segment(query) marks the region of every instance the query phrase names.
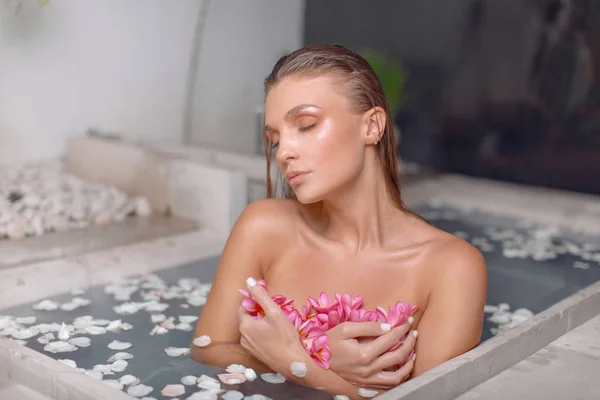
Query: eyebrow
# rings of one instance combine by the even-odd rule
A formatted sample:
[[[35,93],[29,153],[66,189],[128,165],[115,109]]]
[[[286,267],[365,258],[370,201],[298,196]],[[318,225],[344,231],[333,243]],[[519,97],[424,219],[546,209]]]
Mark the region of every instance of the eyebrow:
[[[284,120],[288,121],[293,119],[302,111],[307,108],[316,108],[320,109],[322,108],[312,104],[300,104],[287,111],[284,117]],[[266,124],[265,123],[264,129],[266,130],[274,130],[270,125]]]

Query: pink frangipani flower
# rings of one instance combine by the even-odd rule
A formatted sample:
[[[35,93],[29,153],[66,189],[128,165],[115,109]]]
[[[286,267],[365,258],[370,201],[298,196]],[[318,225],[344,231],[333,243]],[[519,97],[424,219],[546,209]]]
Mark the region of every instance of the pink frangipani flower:
[[[251,316],[259,318],[263,318],[265,314],[262,308],[259,303],[254,300],[248,291],[242,289],[238,289],[238,292],[246,298],[242,300],[242,306]],[[270,298],[287,314],[295,308],[292,306],[293,300],[288,300],[285,296],[279,295],[275,295]],[[261,285],[267,292],[266,282],[263,280],[256,282]]]
[[[335,292],[334,296],[338,303],[337,309],[343,322],[348,321],[351,313],[354,310],[358,310],[362,306],[363,302],[363,297],[359,296],[353,297],[348,294],[339,295],[341,294]]]
[[[402,302],[398,302],[387,310],[378,306],[375,311],[369,311],[362,307],[364,297],[360,296],[353,297],[347,294],[334,293],[334,300],[325,293],[321,292],[317,298],[307,297],[308,304],[303,306],[300,311],[293,307],[293,301],[282,295],[275,295],[270,297],[280,308],[297,331],[301,344],[318,365],[325,369],[329,369],[329,362],[331,355],[331,351],[328,345],[327,331],[343,322],[357,322],[380,321],[384,323],[388,323],[393,327],[403,324],[417,311],[418,306],[411,306]],[[263,309],[252,297],[248,291],[239,288],[239,293],[243,294],[242,307],[253,317],[262,318],[265,314]],[[388,351],[392,351],[398,348],[405,340],[405,336]],[[397,370],[412,357],[413,351],[407,359],[393,369]],[[265,280],[261,280],[257,282],[267,291]]]
[[[310,307],[311,307],[319,313],[328,313],[333,310],[337,308],[339,301],[330,299],[326,293],[322,292],[319,295],[317,300],[311,297],[308,297],[308,303]]]
[[[418,307],[417,304],[411,307],[409,304],[398,301],[394,306],[390,307],[388,313],[381,307],[376,307],[376,312],[379,319],[382,323],[387,323],[394,327],[404,324],[408,319],[410,317],[417,311]]]
[[[367,311],[367,310],[363,308],[360,308],[356,310],[351,310],[348,320],[352,322],[360,322],[377,321],[378,317],[377,313],[371,311]]]
[[[328,345],[328,335],[322,334],[315,338],[312,343],[309,353],[312,359],[320,366],[324,369],[329,369],[329,361],[331,357],[331,353],[330,349]]]
[[[417,304],[411,307],[409,304],[398,301],[394,306],[390,307],[388,313],[381,307],[376,307],[376,313],[379,319],[382,323],[386,323],[390,324],[392,328],[396,327],[403,324],[417,311],[418,307]],[[403,343],[406,336],[405,336],[387,351],[393,351],[400,347]]]

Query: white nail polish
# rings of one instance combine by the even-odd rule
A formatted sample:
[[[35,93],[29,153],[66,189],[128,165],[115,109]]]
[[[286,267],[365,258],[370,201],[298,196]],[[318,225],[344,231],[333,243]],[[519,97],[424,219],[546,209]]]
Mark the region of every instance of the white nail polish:
[[[391,325],[388,323],[382,323],[380,326],[382,331],[386,331],[386,332],[391,330]]]
[[[413,353],[412,360],[415,360],[416,358],[416,353]]]
[[[253,287],[255,286],[257,282],[256,281],[253,277],[249,277],[246,282],[248,287],[252,288]]]
[[[414,318],[413,317],[409,317],[408,319],[408,323],[411,324],[414,322]]]
[[[418,335],[418,331],[416,330],[413,331],[413,335],[416,339]]]

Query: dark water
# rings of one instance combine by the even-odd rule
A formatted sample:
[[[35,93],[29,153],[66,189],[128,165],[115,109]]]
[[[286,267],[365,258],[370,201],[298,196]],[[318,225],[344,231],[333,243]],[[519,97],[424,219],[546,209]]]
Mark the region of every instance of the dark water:
[[[120,315],[114,312],[113,307],[121,303],[104,293],[104,286],[92,287],[83,297],[92,300],[91,305],[71,311],[34,311],[30,304],[4,310],[0,314],[18,316],[37,316],[36,324],[56,322],[72,323],[74,318],[88,314],[97,319],[122,320],[133,325],[133,330],[116,333],[108,332],[104,335],[90,336],[93,345],[70,353],[46,354],[35,336],[27,341],[27,346],[56,359],[68,358],[74,360],[80,368],[91,369],[98,364],[106,364],[109,357],[116,352],[106,347],[111,341],[116,340],[133,343],[133,347],[125,351],[134,355],[125,371],[104,377],[107,379],[117,379],[124,374],[131,374],[139,378],[143,384],[152,386],[155,390],[148,395],[162,400],[160,391],[166,384],[178,384],[183,376],[207,374],[214,377],[223,370],[195,363],[188,356],[170,357],[163,352],[166,347],[188,347],[194,333],[174,330],[163,336],[149,336],[150,332],[154,326],[147,311],[142,310],[132,315]],[[600,279],[600,267],[597,261],[588,261],[589,269],[573,268],[574,261],[581,261],[581,257],[570,253],[558,255],[555,259],[540,261],[503,257],[502,242],[488,239],[494,248],[483,246],[489,274],[489,287],[487,304],[509,303],[513,309],[523,307],[538,313],[577,291]],[[530,227],[526,227],[519,221],[476,213],[465,214],[448,208],[438,209],[430,207],[424,207],[416,210],[437,227],[452,233],[463,232],[469,240],[487,237],[489,227],[515,229],[515,236],[531,237],[536,232]],[[255,382],[238,385],[222,385],[227,390],[238,390],[247,395],[259,393],[274,399],[302,398],[307,399],[332,398],[325,393],[298,386],[287,382],[283,384],[268,384],[259,378]],[[175,285],[180,278],[196,278],[203,282],[211,282],[219,260],[215,258],[173,268],[157,273],[168,285]],[[171,305],[163,313],[168,317],[182,315],[199,315],[201,307],[181,308],[186,299],[160,300]],[[551,243],[559,248],[567,241],[581,247],[585,243],[591,246],[600,244],[600,238],[588,238],[564,234],[552,238]],[[490,330],[495,325],[486,320],[482,341],[491,337]],[[70,301],[74,296],[68,295],[54,296],[52,300],[62,303]],[[186,386],[185,399],[198,389],[194,386]],[[138,292],[132,296],[131,301],[143,301]]]

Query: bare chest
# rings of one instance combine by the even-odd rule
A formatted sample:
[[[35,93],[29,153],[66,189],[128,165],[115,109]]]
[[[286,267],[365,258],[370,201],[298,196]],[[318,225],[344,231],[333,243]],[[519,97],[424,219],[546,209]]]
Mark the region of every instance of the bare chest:
[[[269,267],[266,279],[269,293],[283,295],[293,300],[296,309],[307,303],[307,296],[315,298],[323,291],[331,297],[336,293],[347,293],[353,296],[363,296],[365,309],[372,310],[379,306],[386,309],[399,301],[419,305],[419,311],[415,316],[420,319],[427,297],[427,281],[423,279],[417,254],[410,253],[398,253],[362,254],[355,256],[342,256],[321,251],[300,248],[287,251],[276,263]]]

